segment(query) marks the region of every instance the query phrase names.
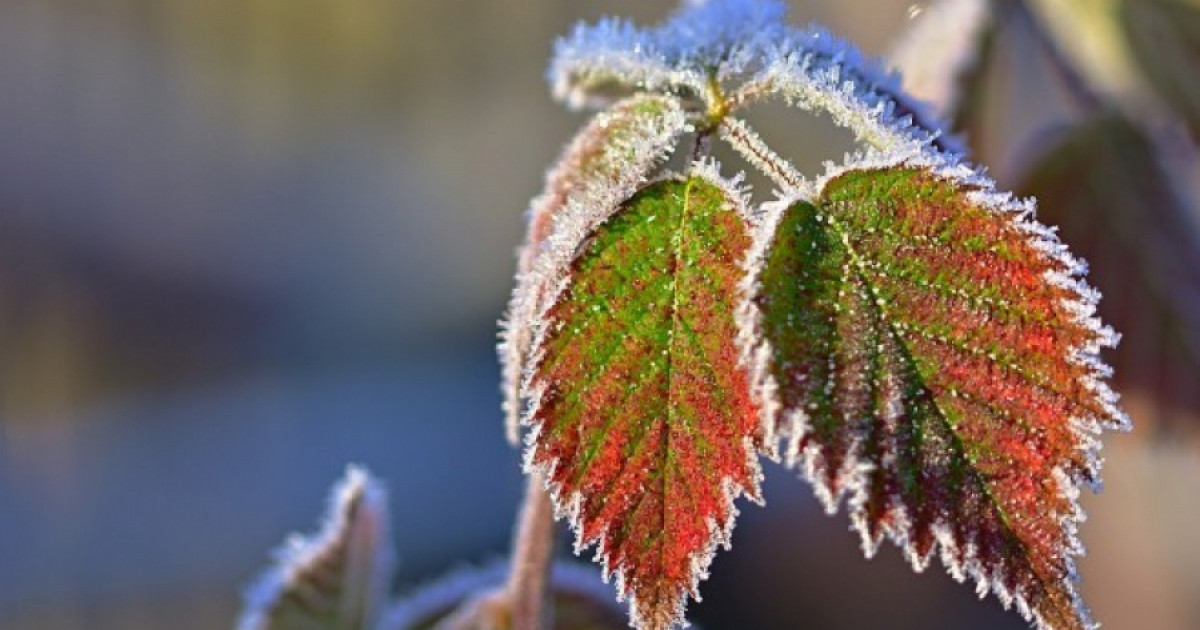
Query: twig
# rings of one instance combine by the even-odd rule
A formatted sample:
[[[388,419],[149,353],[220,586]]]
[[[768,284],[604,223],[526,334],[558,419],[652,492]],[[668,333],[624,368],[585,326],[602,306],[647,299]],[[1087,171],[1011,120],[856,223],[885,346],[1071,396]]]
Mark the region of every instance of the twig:
[[[789,162],[780,156],[762,142],[761,138],[741,120],[736,118],[727,118],[722,123],[719,130],[721,138],[728,143],[749,162],[764,172],[771,180],[785,191],[798,191],[808,198],[815,196],[813,184],[791,166]]]
[[[548,587],[548,577],[554,550],[554,533],[553,510],[541,473],[529,473],[524,503],[521,509],[514,541],[509,579],[505,589],[511,608],[513,630],[547,630],[551,614]]]

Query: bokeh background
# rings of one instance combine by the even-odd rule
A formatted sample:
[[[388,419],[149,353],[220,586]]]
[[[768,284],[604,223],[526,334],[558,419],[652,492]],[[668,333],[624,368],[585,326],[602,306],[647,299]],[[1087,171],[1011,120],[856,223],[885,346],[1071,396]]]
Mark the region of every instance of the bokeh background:
[[[542,77],[553,39],[576,21],[614,13],[654,22],[672,7],[664,0],[0,0],[0,627],[9,630],[207,629],[231,627],[241,595],[287,532],[312,528],[328,487],[349,462],[364,463],[391,488],[401,593],[447,570],[503,554],[520,492],[519,457],[503,439],[494,348],[497,321],[507,298],[527,200],[539,190],[544,170],[583,118],[551,102]],[[1025,623],[934,569],[915,577],[890,547],[870,562],[862,558],[844,517],[827,518],[796,475],[768,465],[767,509],[745,505],[732,551],[719,555],[693,618],[708,629],[1023,628]],[[1175,630],[1200,627],[1200,466],[1193,426],[1200,376],[1186,360],[1168,375],[1181,404],[1162,404],[1156,378],[1142,378],[1125,391],[1140,431],[1107,438],[1107,491],[1087,500],[1085,594],[1108,629]],[[916,12],[908,0],[795,0],[793,21],[819,20],[878,56],[885,53]],[[1036,80],[995,89],[1020,113],[991,119],[986,155],[1002,180],[1013,175],[1011,143],[1069,121],[1069,108],[1054,109],[1055,92]],[[765,111],[759,129],[807,169],[843,155],[850,139],[824,122]],[[1000,73],[1016,74],[1038,65],[1019,38],[1004,43]]]

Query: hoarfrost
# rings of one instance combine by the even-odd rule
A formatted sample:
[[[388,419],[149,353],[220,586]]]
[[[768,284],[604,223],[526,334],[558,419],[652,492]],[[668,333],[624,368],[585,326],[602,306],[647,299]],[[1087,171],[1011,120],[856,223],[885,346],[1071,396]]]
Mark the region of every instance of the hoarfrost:
[[[545,191],[530,203],[528,235],[519,259],[517,281],[502,328],[499,351],[504,373],[503,393],[507,436],[514,445],[518,439],[521,408],[521,384],[526,368],[534,321],[558,275],[565,272],[565,262],[560,254],[550,262],[538,262],[545,256],[554,256],[569,248],[572,254],[592,227],[598,224],[641,184],[645,182],[668,155],[688,125],[678,101],[672,97],[657,95],[637,95],[622,101],[598,116],[581,130],[546,176]],[[558,222],[567,222],[572,237],[554,236]],[[561,245],[556,251],[552,245],[556,238]]]
[[[926,33],[943,34],[956,16],[966,20],[972,32],[952,39],[948,62],[911,71],[935,103],[935,109],[903,92],[900,77],[820,27],[792,28],[784,24],[785,7],[781,2],[745,0],[692,0],[661,26],[642,29],[627,21],[611,19],[578,28],[558,43],[549,74],[556,96],[575,106],[602,106],[631,93],[648,92],[677,98],[671,140],[684,130],[715,133],[777,185],[779,201],[748,209],[740,181],[723,179],[715,162],[692,162],[691,173],[718,182],[753,227],[753,245],[744,265],[743,296],[755,295],[783,213],[795,202],[818,203],[827,184],[851,171],[918,169],[953,185],[965,200],[1020,233],[1048,269],[1044,281],[1063,290],[1063,308],[1090,336],[1065,352],[1065,358],[1085,368],[1074,386],[1091,394],[1101,417],[1063,418],[1084,461],[1055,467],[1050,484],[1067,506],[1056,516],[1067,583],[1059,585],[1084,627],[1092,625],[1076,589],[1074,557],[1083,552],[1075,531],[1084,517],[1077,503],[1080,485],[1099,483],[1098,435],[1102,429],[1129,427],[1106,380],[1111,372],[1098,356],[1101,349],[1115,345],[1118,337],[1095,317],[1098,294],[1083,281],[1087,265],[1071,255],[1054,230],[1036,222],[1034,203],[999,191],[981,170],[963,160],[964,149],[938,118],[953,109],[949,86],[974,64],[974,34],[986,27],[987,8],[982,0],[946,0],[920,18]],[[921,523],[896,494],[882,506],[886,520],[868,512],[871,477],[877,466],[897,466],[895,452],[864,454],[864,435],[855,435],[841,460],[830,459],[812,437],[812,420],[804,407],[786,409],[769,366],[774,350],[763,337],[761,315],[751,298],[737,305],[738,350],[759,415],[758,450],[772,458],[781,457],[807,477],[827,511],[834,512],[846,496],[851,520],[869,557],[885,537],[896,543],[918,572],[937,554],[955,580],[973,580],[980,595],[990,592],[1044,629],[1048,623],[1031,605],[1029,587],[1009,587],[1015,567],[985,550],[977,531],[958,521],[988,500],[975,495],[963,513],[943,511]],[[580,197],[567,202],[520,282],[546,296],[514,302],[530,364],[540,362],[542,342],[550,331],[546,311],[569,286],[568,267],[588,237],[643,182],[646,178],[583,184]],[[742,120],[731,115],[740,109],[772,97],[813,113],[826,113],[867,146],[814,181],[806,178],[774,151]],[[904,421],[899,391],[906,378],[891,358],[909,328],[879,316],[855,324],[875,331],[874,352],[885,358],[862,377],[884,392],[887,431]],[[694,598],[716,547],[726,545],[736,510],[731,509],[728,523],[711,523],[712,540],[704,553],[691,558],[695,579],[689,590]],[[890,304],[872,289],[867,278],[888,269],[854,257],[861,308],[886,310]],[[527,374],[509,382],[532,402],[523,419],[534,418],[547,386]],[[585,496],[551,486],[558,513],[577,521]],[[576,522],[576,551],[599,540],[598,556],[606,576],[613,575],[623,591],[625,578],[621,566],[610,566],[600,535],[585,541]],[[947,464],[952,429],[931,439],[930,465]],[[682,595],[670,619],[632,620],[640,627],[665,627],[682,622]],[[531,468],[540,427],[532,427],[525,467]],[[835,216],[817,216],[823,224],[840,231]],[[728,502],[745,489],[726,484]],[[907,68],[911,54],[903,48],[895,55]],[[957,399],[962,392],[952,388],[945,393]],[[843,315],[856,317],[853,303]],[[747,441],[751,461],[755,446]]]

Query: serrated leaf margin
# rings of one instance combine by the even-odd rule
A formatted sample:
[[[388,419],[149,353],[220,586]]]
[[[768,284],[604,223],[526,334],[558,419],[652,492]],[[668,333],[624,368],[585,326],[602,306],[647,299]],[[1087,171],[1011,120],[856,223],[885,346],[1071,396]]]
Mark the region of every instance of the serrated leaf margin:
[[[1095,343],[1069,349],[1070,357],[1091,369],[1087,384],[1109,414],[1105,421],[1069,419],[1069,424],[1094,471],[1094,482],[1078,479],[1057,465],[1052,475],[1061,495],[1072,507],[1061,523],[1067,541],[1064,553],[1067,591],[1085,627],[1096,627],[1078,589],[1078,575],[1074,557],[1084,554],[1077,527],[1087,518],[1078,500],[1082,484],[1099,492],[1100,444],[1098,437],[1102,430],[1127,431],[1132,427],[1128,416],[1117,405],[1119,397],[1106,382],[1113,372],[1098,356],[1102,348],[1115,346],[1120,337],[1095,316],[1099,294],[1082,280],[1087,265],[1070,254],[1053,229],[1036,222],[1035,201],[996,191],[993,181],[972,168],[929,148],[914,156],[903,151],[888,153],[872,151],[852,156],[842,165],[826,164],[826,173],[815,182],[815,196],[793,191],[765,205],[748,260],[747,295],[754,296],[783,213],[796,202],[817,203],[828,183],[849,172],[899,168],[919,168],[970,191],[968,201],[1007,218],[1038,250],[1070,271],[1066,274],[1048,273],[1046,281],[1068,290],[1074,297],[1064,305],[1081,325],[1095,334]],[[871,465],[850,458],[838,472],[839,490],[835,491],[824,483],[817,467],[818,447],[798,450],[800,439],[808,432],[809,420],[803,409],[785,409],[769,365],[774,351],[763,333],[762,316],[752,297],[738,306],[739,340],[751,378],[752,393],[763,412],[764,428],[783,426],[782,435],[771,433],[772,440],[786,440],[784,455],[787,466],[798,469],[813,488],[828,515],[835,514],[843,497],[848,497],[852,528],[860,535],[864,556],[873,557],[880,540],[872,540],[861,508],[866,499],[866,476]],[[999,579],[967,552],[967,562],[959,562],[958,543],[946,521],[933,525],[938,555],[955,581],[974,580],[978,595],[995,594],[1005,608],[1015,606],[1022,616],[1042,630],[1053,630],[1020,592],[1010,592]],[[924,571],[931,557],[920,557],[907,534],[911,526],[902,510],[899,524],[884,530],[916,571]],[[764,454],[777,455],[769,448]]]
[[[545,385],[536,383],[531,372],[522,385],[531,403],[522,417],[522,424],[532,427],[525,439],[527,446],[523,460],[525,474],[538,474],[548,481],[546,487],[554,506],[555,518],[567,520],[575,534],[573,550],[577,556],[591,545],[596,545],[594,560],[601,565],[604,582],[615,581],[619,602],[629,598],[631,627],[648,628],[646,621],[638,616],[636,596],[628,593],[624,569],[610,564],[603,544],[604,534],[588,539],[583,538],[582,508],[586,498],[579,492],[566,493],[561,485],[552,482],[553,474],[560,462],[557,458],[539,464],[534,461],[541,427],[534,419],[545,395]],[[729,514],[723,523],[709,522],[710,539],[703,548],[693,553],[690,559],[693,578],[691,586],[678,597],[671,626],[686,627],[685,610],[689,598],[700,602],[699,583],[709,577],[708,570],[718,548],[728,550],[731,545],[733,528],[740,513],[735,502],[742,495],[762,505],[761,484],[763,476],[757,455],[763,435],[748,435],[743,440],[747,468],[751,473],[753,488],[740,487],[728,478],[723,478],[721,490]],[[751,208],[741,174],[729,180],[721,175],[719,163],[711,158],[693,162],[687,172],[687,176],[700,178],[720,189],[733,210],[746,221],[748,235],[752,237],[758,217]],[[545,300],[534,325],[535,332],[530,364],[540,363],[546,338],[554,329],[548,313],[569,287],[570,279],[564,272],[555,284],[551,297]],[[556,260],[565,260],[566,266],[572,262],[579,247],[572,247],[568,258],[565,245],[577,241],[576,225],[556,225],[555,231],[568,233],[552,239],[559,249]],[[680,177],[667,174],[644,184],[648,185]],[[609,217],[619,208],[619,204],[604,216]],[[600,226],[602,219],[588,233]]]

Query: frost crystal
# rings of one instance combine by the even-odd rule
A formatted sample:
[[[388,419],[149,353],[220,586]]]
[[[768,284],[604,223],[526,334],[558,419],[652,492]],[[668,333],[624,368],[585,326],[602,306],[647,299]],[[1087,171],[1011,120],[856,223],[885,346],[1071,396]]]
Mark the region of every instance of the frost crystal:
[[[716,0],[687,6],[661,26],[643,30],[624,20],[606,19],[594,25],[579,25],[570,36],[559,41],[549,74],[556,96],[575,106],[603,106],[618,96],[639,91],[677,94],[692,103],[711,103],[712,80],[731,93],[731,104],[738,107],[775,95],[803,108],[830,113],[838,124],[851,128],[860,139],[883,151],[915,156],[928,144],[949,155],[963,152],[960,142],[946,134],[935,114],[923,103],[904,94],[898,75],[887,71],[881,62],[864,58],[854,47],[819,27],[797,29],[785,25],[785,5],[776,1]]]
[[[763,59],[788,37],[783,21],[786,11],[783,3],[748,0],[723,0],[689,5],[658,28],[640,29],[626,20],[606,19],[594,25],[580,25],[567,37],[557,42],[549,76],[555,95],[576,107],[598,107],[610,102],[614,96],[636,91],[660,91],[701,98],[707,88],[710,69],[715,69],[715,77],[720,80],[738,78],[760,66]]]
[[[944,131],[942,125],[925,104],[905,95],[901,89],[899,76],[886,71],[880,62],[867,59],[852,46],[818,26],[806,30],[790,32],[787,42],[741,90],[750,95],[779,95],[791,104],[813,111],[829,113],[837,124],[851,130],[859,140],[882,152],[913,157],[920,155],[925,147],[931,146],[945,154],[962,154],[961,145]]]

